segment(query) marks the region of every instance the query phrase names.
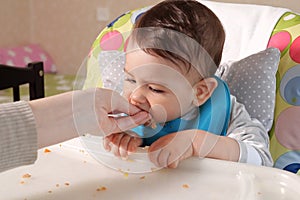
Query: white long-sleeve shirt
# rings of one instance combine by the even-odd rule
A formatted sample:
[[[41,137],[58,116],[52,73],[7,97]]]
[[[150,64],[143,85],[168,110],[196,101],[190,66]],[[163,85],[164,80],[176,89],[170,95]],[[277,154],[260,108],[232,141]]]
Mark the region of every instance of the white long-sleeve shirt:
[[[238,103],[235,97],[231,95],[231,112],[229,125],[227,131],[227,136],[235,139],[239,143],[240,149],[240,153],[239,162],[255,164],[257,165],[272,166],[273,162],[269,149],[269,137],[267,132],[263,125],[257,119],[251,118],[246,109],[244,105],[240,103]]]

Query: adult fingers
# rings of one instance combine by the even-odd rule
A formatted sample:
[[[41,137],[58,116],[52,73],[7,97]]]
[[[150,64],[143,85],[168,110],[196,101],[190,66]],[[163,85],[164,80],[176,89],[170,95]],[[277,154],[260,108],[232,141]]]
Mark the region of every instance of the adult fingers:
[[[116,92],[112,92],[111,101],[111,109],[107,111],[114,113],[124,113],[130,115],[134,115],[141,111],[141,109],[131,104],[123,97],[118,93]]]
[[[114,128],[111,131],[111,133],[115,133],[125,131],[133,128],[137,126],[145,123],[150,119],[150,115],[146,112],[142,111],[144,112],[139,112],[133,115],[129,116],[122,117],[116,118],[111,118],[111,122],[116,124],[110,126]]]

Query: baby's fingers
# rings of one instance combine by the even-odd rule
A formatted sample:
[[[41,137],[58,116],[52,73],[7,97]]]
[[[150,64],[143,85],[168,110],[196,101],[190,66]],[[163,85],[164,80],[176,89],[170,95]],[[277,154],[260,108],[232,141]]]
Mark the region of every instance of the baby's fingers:
[[[110,152],[111,150],[111,142],[114,135],[110,135],[103,138],[103,146],[106,151]]]
[[[129,158],[128,157],[128,146],[131,139],[132,138],[128,135],[124,135],[121,140],[120,142],[119,149],[120,156],[125,159]]]
[[[141,138],[137,137],[132,137],[130,141],[129,142],[128,147],[127,149],[129,153],[131,153],[136,152],[138,147],[142,145],[142,141],[143,142]]]

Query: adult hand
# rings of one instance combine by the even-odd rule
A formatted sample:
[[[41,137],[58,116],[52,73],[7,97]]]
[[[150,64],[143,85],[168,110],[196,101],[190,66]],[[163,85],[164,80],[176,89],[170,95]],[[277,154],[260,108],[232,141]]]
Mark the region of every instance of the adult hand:
[[[146,112],[131,104],[123,97],[118,93],[108,89],[98,88],[93,89],[89,89],[85,91],[74,92],[73,97],[73,109],[74,119],[77,130],[79,134],[90,133],[99,135],[99,133],[105,136],[109,135],[113,133],[117,133],[125,131],[142,124],[146,123],[150,119],[150,115]]]
[[[40,148],[61,142],[87,133],[97,135],[108,135],[113,133],[122,132],[144,123],[150,119],[149,114],[130,104],[121,96],[117,93],[111,90],[99,88],[93,89],[73,91],[31,101],[29,103],[35,118],[38,137],[38,145]],[[118,117],[110,115],[114,113],[126,113],[127,116],[123,116]]]

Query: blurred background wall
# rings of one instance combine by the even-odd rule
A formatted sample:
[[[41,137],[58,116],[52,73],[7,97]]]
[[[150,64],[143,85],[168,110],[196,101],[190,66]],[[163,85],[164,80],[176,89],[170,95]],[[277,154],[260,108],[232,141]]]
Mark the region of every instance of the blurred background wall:
[[[129,10],[154,4],[162,0],[82,0],[0,0],[0,24],[1,28],[0,35],[0,48],[5,47],[10,47],[19,46],[31,43],[40,44],[52,57],[57,67],[58,73],[65,74],[76,74],[77,69],[79,68],[83,60],[88,53],[93,41],[99,33],[108,23],[121,14]],[[300,7],[299,0],[214,0],[216,1],[242,3],[251,3],[278,6],[279,7],[287,7],[299,13],[300,13]],[[101,11],[100,16],[106,19],[102,21],[97,20],[97,15],[100,9],[108,12],[108,16],[101,15]]]

